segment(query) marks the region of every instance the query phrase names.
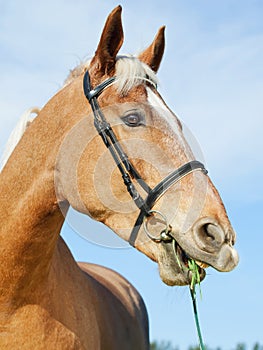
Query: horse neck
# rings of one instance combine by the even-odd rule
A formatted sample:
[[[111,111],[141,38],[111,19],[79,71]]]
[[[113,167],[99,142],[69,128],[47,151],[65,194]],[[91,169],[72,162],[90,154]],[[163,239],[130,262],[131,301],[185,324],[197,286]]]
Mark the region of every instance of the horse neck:
[[[17,293],[27,295],[28,289],[32,291],[48,274],[57,241],[64,219],[57,202],[54,184],[54,171],[57,152],[66,132],[70,129],[73,118],[77,119],[78,111],[73,111],[71,106],[75,104],[71,89],[65,88],[49,101],[25,133],[0,175],[0,218],[1,222],[0,233],[1,240],[0,255],[0,293],[2,297]],[[64,202],[66,211],[68,205]],[[67,108],[67,101],[71,102]]]

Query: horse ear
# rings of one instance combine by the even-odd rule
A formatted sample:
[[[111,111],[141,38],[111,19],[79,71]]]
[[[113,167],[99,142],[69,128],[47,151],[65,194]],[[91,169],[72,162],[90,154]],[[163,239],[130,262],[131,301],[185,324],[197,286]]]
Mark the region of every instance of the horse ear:
[[[157,72],[161,62],[163,56],[165,45],[165,38],[164,34],[165,30],[165,26],[164,26],[160,28],[151,45],[138,56],[139,59],[143,62],[150,66],[151,69],[155,72]]]
[[[118,6],[110,13],[107,19],[96,51],[91,63],[92,68],[95,69],[96,73],[102,76],[109,73],[113,69],[115,65],[116,59],[117,54],[121,47],[123,42],[123,31],[121,17],[122,7]]]

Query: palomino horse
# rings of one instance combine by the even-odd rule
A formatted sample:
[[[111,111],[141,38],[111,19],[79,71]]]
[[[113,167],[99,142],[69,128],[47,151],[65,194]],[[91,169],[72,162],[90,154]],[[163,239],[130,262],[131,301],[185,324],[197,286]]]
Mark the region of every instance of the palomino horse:
[[[152,44],[136,58],[131,56],[116,56],[123,42],[123,33],[121,21],[121,7],[116,7],[108,17],[95,55],[92,60],[74,70],[64,87],[51,99],[27,128],[1,172],[0,209],[1,224],[0,305],[0,318],[1,326],[0,349],[149,349],[147,314],[143,301],[134,288],[123,278],[116,273],[103,267],[90,264],[77,264],[60,236],[65,213],[70,206],[102,222],[148,257],[158,263],[161,279],[168,285],[188,285],[192,276],[185,266],[189,258],[195,259],[200,266],[201,279],[206,275],[202,267],[209,265],[220,271],[231,271],[239,260],[233,247],[235,235],[219,195],[207,175],[203,165],[194,160],[193,153],[185,140],[180,122],[165,104],[157,91],[155,74],[160,64],[164,49],[164,27],[160,29]]]

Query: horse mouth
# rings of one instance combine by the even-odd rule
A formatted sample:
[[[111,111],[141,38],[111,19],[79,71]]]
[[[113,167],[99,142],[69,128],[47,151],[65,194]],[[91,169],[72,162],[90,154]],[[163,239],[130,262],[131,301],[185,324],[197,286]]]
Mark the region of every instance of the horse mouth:
[[[176,260],[181,269],[187,271],[185,272],[191,273],[191,271],[189,267],[189,262],[192,261],[193,263],[193,260],[198,267],[198,271],[200,275],[202,275],[204,271],[204,269],[208,268],[210,266],[208,264],[201,261],[196,260],[189,256],[178,243],[173,237],[172,242],[173,249],[175,256]]]
[[[162,243],[166,252],[164,260],[161,258],[159,262],[159,268],[160,276],[164,283],[168,285],[191,285],[193,282],[193,274],[198,274],[198,283],[204,279],[206,275],[205,269],[211,266],[202,261],[196,260],[189,255],[179,244],[171,235],[170,237],[170,241]],[[195,271],[193,271],[193,263],[195,266]]]

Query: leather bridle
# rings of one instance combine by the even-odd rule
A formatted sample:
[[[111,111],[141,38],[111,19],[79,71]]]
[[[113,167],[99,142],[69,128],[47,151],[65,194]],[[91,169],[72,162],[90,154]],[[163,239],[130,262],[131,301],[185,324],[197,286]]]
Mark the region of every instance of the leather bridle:
[[[115,82],[116,78],[114,77],[109,78],[94,88],[91,87],[89,72],[87,70],[84,76],[83,85],[84,93],[90,104],[94,115],[94,124],[105,145],[109,150],[122,176],[123,180],[129,194],[140,211],[131,233],[129,240],[129,243],[134,246],[139,231],[144,221],[145,217],[149,217],[154,213],[158,213],[157,211],[151,210],[159,198],[174,184],[180,180],[185,176],[196,170],[200,170],[207,175],[207,171],[201,162],[195,160],[187,163],[174,171],[157,184],[153,189],[149,187],[131,163],[117,139],[115,134],[110,125],[107,121],[98,103],[97,98],[103,91],[108,86]],[[132,180],[135,179],[137,183],[147,194],[146,198],[142,198]],[[155,241],[159,242],[166,239],[167,236],[161,234],[160,238],[156,239],[150,235],[150,238]]]

